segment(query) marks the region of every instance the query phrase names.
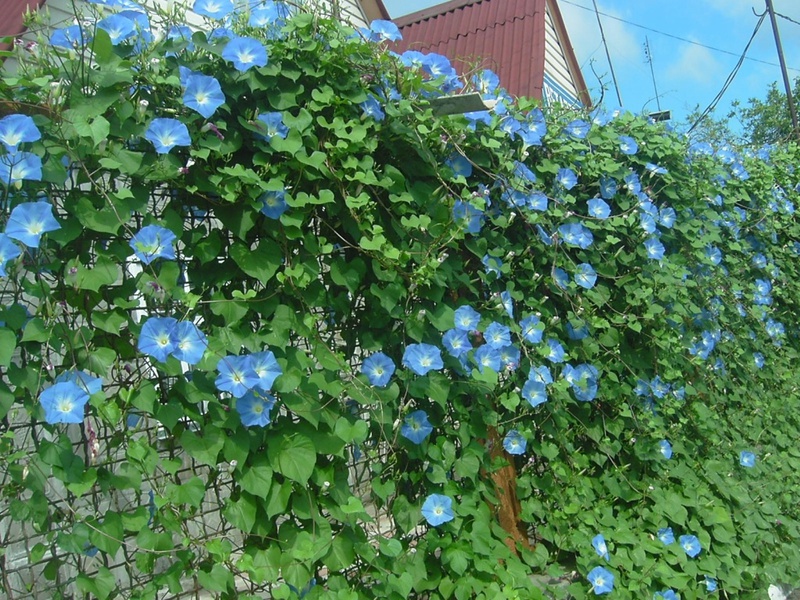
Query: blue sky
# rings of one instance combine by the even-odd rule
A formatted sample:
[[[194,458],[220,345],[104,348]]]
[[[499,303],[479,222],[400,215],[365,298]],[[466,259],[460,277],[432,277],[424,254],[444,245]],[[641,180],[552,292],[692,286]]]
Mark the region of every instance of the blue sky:
[[[765,10],[765,0],[597,0],[601,18],[619,84],[624,107],[634,112],[652,112],[658,109],[649,65],[645,62],[644,43],[649,40],[661,108],[672,110],[674,119],[681,119],[698,104],[703,110],[718,93],[736,64],[758,21],[753,9],[760,13]],[[595,100],[599,98],[602,87],[606,86],[605,105],[612,108],[618,105],[591,0],[559,0],[559,5],[585,78]],[[775,64],[745,60],[738,74],[719,104],[718,113],[725,113],[734,99],[744,101],[753,96],[764,98],[769,82],[776,81],[783,87],[771,25],[767,16],[748,52],[747,57]],[[778,17],[778,24],[791,79],[800,76],[800,24]],[[390,14],[395,17],[441,3],[435,0],[383,0]],[[800,22],[800,0],[773,0],[777,12]],[[694,44],[679,40],[669,35],[691,40]]]

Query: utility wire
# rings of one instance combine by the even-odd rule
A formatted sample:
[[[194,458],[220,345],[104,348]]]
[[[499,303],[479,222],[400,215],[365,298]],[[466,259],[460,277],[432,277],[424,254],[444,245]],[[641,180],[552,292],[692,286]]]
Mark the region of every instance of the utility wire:
[[[729,75],[719,92],[690,128],[688,132],[692,131],[712,112],[734,80],[746,58],[746,54],[757,34],[767,15],[767,10],[760,17],[749,40],[746,45],[734,68]]]
[[[792,18],[777,12],[774,12],[775,15],[782,18],[795,24],[800,25],[800,21],[798,21]]]
[[[662,35],[670,38],[718,52],[739,57],[737,53],[708,45],[659,30],[630,21],[621,18],[604,12],[599,12],[598,14],[641,29]],[[562,3],[569,4],[594,13],[594,9],[569,0],[561,0]],[[781,67],[779,64],[754,58],[746,57],[747,60],[777,67]],[[800,73],[800,69],[789,67],[790,70]]]
[[[605,48],[606,55],[611,73],[619,105],[619,107],[623,105],[619,86],[617,81],[605,35],[600,16],[596,0],[593,0],[594,7],[601,36],[602,42]]]

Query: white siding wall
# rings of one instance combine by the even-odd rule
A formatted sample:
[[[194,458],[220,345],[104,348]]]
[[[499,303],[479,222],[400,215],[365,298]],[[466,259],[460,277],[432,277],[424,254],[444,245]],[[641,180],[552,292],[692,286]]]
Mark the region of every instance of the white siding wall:
[[[578,97],[578,91],[569,70],[565,56],[565,52],[561,44],[556,31],[550,11],[546,10],[545,62],[545,72],[557,85],[577,99]]]

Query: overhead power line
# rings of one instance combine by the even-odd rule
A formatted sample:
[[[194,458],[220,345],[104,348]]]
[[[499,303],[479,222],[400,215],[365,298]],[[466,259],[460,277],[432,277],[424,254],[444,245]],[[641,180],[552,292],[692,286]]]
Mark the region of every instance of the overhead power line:
[[[748,51],[767,15],[767,10],[760,17],[755,27],[751,36],[746,45],[735,66],[727,78],[721,89],[708,106],[701,114],[688,131],[691,132],[702,122],[702,120],[712,112],[724,95],[727,90],[734,80],[746,58],[746,54]]]
[[[599,12],[600,15],[635,27],[690,44],[729,55],[739,57],[738,53],[715,47],[669,33],[633,22],[604,12]],[[595,12],[593,8],[585,6],[570,0],[561,0],[562,3],[569,4],[591,12]],[[746,57],[747,60],[780,68],[780,64],[749,57]],[[800,69],[789,67],[790,70],[800,73]]]
[[[596,0],[593,0],[594,7],[601,36],[602,42],[605,48],[606,55],[611,73],[618,101],[621,107],[623,104],[619,86],[617,81],[610,54],[600,16]]]
[[[777,12],[774,12],[775,15],[782,18],[795,24],[800,25],[800,21],[798,21],[790,17]]]

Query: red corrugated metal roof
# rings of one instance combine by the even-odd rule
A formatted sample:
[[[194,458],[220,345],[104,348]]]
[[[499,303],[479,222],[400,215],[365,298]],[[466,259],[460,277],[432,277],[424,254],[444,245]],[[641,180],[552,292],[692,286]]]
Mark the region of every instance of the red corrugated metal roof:
[[[447,56],[461,74],[476,66],[491,69],[499,75],[501,85],[514,96],[542,97],[545,57],[546,0],[452,0],[394,20],[404,36],[394,49],[399,52],[409,49],[432,51]]]
[[[11,36],[17,36],[24,32],[25,28],[23,22],[24,15],[28,10],[33,11],[39,8],[47,0],[0,0],[0,38]],[[0,43],[0,50],[8,50],[12,45],[5,43]]]

